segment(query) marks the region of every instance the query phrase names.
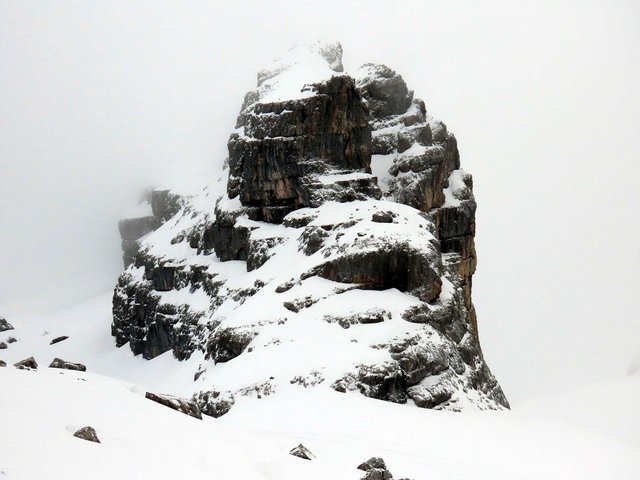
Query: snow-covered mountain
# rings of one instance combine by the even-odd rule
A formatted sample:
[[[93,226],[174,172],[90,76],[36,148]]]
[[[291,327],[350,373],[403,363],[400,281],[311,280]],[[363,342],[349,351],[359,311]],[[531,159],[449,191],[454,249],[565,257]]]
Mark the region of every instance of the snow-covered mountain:
[[[246,94],[236,126],[228,141],[229,159],[219,179],[191,196],[161,189],[151,192],[152,215],[124,220],[120,225],[127,269],[118,281],[113,302],[113,331],[118,347],[128,344],[132,351],[149,359],[170,350],[178,360],[200,357],[192,390],[204,413],[218,417],[229,410],[238,396],[267,397],[292,384],[304,388],[358,391],[370,397],[429,408],[460,410],[466,408],[493,409],[509,407],[506,398],[482,357],[471,293],[471,280],[476,264],[474,245],[475,211],[471,176],[462,171],[455,137],[426,111],[425,102],[413,96],[400,75],[384,65],[365,64],[351,75],[343,72],[340,44],[299,44],[258,75],[258,87]]]
[[[400,75],[385,65],[367,64],[352,72],[344,72],[340,44],[300,43],[259,73],[257,89],[248,92],[229,140],[229,159],[218,175],[156,189],[119,224],[125,267],[114,292],[53,315],[18,315],[0,319],[0,453],[0,479],[124,478],[369,479],[399,478],[486,479],[633,479],[640,470],[639,410],[630,408],[640,391],[638,374],[576,392],[552,393],[513,412],[483,357],[471,291],[476,262],[474,242],[476,206],[471,176],[461,168],[456,139],[409,89]]]

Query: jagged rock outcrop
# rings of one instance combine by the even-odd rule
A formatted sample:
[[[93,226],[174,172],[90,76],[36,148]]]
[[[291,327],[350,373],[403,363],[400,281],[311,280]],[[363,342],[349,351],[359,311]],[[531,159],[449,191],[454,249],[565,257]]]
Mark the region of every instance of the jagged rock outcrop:
[[[197,195],[183,198],[165,190],[152,192],[151,203],[157,230],[139,240],[129,266],[119,279],[114,293],[112,333],[119,347],[128,343],[132,351],[149,359],[171,350],[179,361],[197,355],[201,362],[194,376],[194,399],[204,414],[216,417],[225,414],[241,396],[261,397],[278,393],[281,384],[359,392],[369,397],[428,408],[459,410],[466,408],[493,409],[508,407],[507,400],[483,359],[471,291],[476,262],[474,243],[476,207],[471,176],[462,170],[456,140],[443,123],[427,113],[425,102],[415,98],[400,75],[384,65],[366,64],[351,75],[343,73],[340,45],[299,45],[258,76],[258,86],[246,96],[228,144],[229,155],[224,171]]]

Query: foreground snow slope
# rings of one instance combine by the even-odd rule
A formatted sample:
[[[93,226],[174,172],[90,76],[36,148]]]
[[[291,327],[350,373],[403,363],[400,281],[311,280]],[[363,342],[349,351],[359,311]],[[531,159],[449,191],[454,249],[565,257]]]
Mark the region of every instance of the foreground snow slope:
[[[64,312],[42,318],[12,317],[15,330],[0,333],[0,342],[13,335],[19,340],[0,352],[0,358],[10,364],[33,354],[40,365],[39,371],[20,371],[10,367],[0,368],[0,479],[170,478],[307,479],[358,479],[362,473],[354,468],[369,456],[381,455],[396,478],[430,479],[635,479],[640,469],[640,439],[637,433],[638,413],[633,402],[640,394],[640,376],[629,376],[602,386],[536,399],[509,412],[458,413],[432,411],[379,401],[354,394],[294,388],[282,391],[279,396],[238,400],[247,404],[218,419],[196,420],[143,398],[145,389],[178,394],[190,388],[182,383],[187,365],[172,358],[170,353],[149,361],[134,357],[128,348],[114,349],[108,332],[110,299],[104,296]],[[87,374],[45,368],[54,356],[87,364]],[[73,437],[72,432],[88,424],[96,428],[102,444],[93,444]],[[302,442],[318,457],[312,463],[289,455],[287,451]],[[69,339],[54,345],[48,343],[57,335],[69,335]]]

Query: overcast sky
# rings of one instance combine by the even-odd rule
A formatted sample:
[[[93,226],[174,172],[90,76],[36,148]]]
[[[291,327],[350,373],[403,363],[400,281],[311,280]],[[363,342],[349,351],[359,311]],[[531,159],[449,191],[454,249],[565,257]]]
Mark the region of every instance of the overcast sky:
[[[482,344],[488,361],[512,401],[624,373],[640,353],[640,249],[639,245],[640,189],[640,6],[634,1],[432,2],[316,1],[312,2],[56,1],[1,0],[0,7],[0,303],[6,311],[55,309],[110,290],[122,266],[116,222],[146,187],[220,166],[226,154],[226,141],[245,93],[255,85],[256,71],[300,38],[340,39],[347,71],[367,61],[383,62],[400,72],[431,113],[444,120],[457,137],[465,170],[473,173],[478,204],[477,229],[478,270],[473,283]]]

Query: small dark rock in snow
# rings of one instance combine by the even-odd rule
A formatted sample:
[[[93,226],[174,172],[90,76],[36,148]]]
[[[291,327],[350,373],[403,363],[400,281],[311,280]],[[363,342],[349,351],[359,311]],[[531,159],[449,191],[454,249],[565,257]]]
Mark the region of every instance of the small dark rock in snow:
[[[10,324],[7,321],[7,320],[2,317],[0,317],[0,332],[2,332],[14,329],[14,327]]]
[[[395,216],[397,216],[392,212],[388,211],[384,211],[382,212],[375,212],[372,216],[372,220],[373,222],[382,223],[392,223]]]
[[[294,456],[304,459],[309,460],[313,460],[316,458],[314,454],[303,445],[299,444],[298,446],[292,449],[289,453]]]
[[[60,336],[58,337],[57,337],[52,340],[51,339],[50,345],[52,345],[63,341],[69,338],[68,336]]]
[[[4,342],[0,342],[0,349],[7,349],[7,344]]]
[[[80,438],[89,441],[97,443],[101,443],[94,428],[90,426],[87,426],[80,429],[73,434],[74,437]]]
[[[8,338],[7,339],[7,344],[11,344],[17,342],[18,340],[14,337],[10,337]]]
[[[5,361],[1,360],[0,361],[0,367],[6,367],[6,365],[7,365]]]
[[[82,364],[78,363],[69,362],[59,358],[55,358],[49,366],[49,368],[55,368],[71,370],[78,371],[86,371],[86,366]]]
[[[15,367],[22,370],[27,369],[37,369],[38,365],[33,356],[28,358],[14,364]]]
[[[193,401],[180,398],[169,395],[159,394],[155,394],[150,392],[146,392],[144,397],[182,413],[201,420],[202,418],[201,412],[199,406]]]

